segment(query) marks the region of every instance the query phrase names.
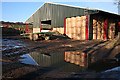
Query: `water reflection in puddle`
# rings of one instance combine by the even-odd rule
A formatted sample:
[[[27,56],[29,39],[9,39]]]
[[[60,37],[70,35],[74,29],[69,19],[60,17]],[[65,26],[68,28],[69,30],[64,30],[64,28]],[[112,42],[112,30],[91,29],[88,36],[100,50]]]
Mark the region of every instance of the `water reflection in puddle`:
[[[19,59],[20,62],[26,64],[38,65],[34,59],[28,54],[25,54],[21,56],[20,55],[21,59]]]
[[[27,64],[31,64],[36,65],[34,64],[41,66],[42,67],[46,67],[51,68],[55,70],[59,70],[65,72],[76,72],[83,71],[86,69],[79,67],[81,66],[78,66],[74,64],[68,63],[64,61],[64,53],[56,53],[46,54],[42,54],[38,52],[32,52],[32,53],[21,56],[25,58],[20,60],[22,61],[20,62]]]
[[[64,61],[64,55],[62,54],[56,54],[58,53],[54,54],[56,53],[48,54],[42,54],[37,52],[33,52],[30,54],[33,58],[40,66],[45,67],[49,67],[56,64],[63,63]]]

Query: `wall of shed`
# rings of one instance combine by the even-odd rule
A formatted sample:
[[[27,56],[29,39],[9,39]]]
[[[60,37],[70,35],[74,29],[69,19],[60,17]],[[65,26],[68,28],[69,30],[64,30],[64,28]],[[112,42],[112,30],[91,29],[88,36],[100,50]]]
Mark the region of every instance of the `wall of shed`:
[[[64,18],[74,16],[80,16],[84,14],[84,9],[71,7],[65,6],[60,5],[50,4],[52,11],[51,9],[52,13],[52,24],[50,24],[54,27],[57,27],[64,26]]]
[[[51,13],[52,15],[51,11],[52,13],[51,8],[49,4],[45,4],[35,12],[26,22],[31,23],[33,23],[33,27],[40,27],[41,20],[42,21],[51,20]]]
[[[84,9],[82,8],[73,7],[64,5],[60,5],[56,4],[45,3],[42,7],[35,12],[26,22],[28,22],[33,23],[33,27],[39,27],[40,22],[42,21],[51,20],[51,26],[54,27],[61,27],[62,26],[63,28],[64,24],[64,18],[74,16],[80,16],[84,14]]]

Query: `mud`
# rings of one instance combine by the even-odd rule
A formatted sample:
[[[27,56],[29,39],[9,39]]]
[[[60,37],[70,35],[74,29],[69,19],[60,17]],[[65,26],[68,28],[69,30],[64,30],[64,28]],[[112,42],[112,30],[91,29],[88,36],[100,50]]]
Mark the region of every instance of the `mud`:
[[[110,63],[111,61],[102,61],[93,65],[87,70],[81,69],[80,67],[73,64],[67,63],[65,62],[61,64],[62,63],[58,63],[55,67],[50,65],[49,67],[47,66],[36,65],[21,63],[21,61],[20,60],[22,55],[27,54],[34,54],[31,52],[36,52],[39,54],[51,55],[54,54],[61,54],[65,52],[66,51],[68,51],[73,50],[71,51],[78,50],[83,49],[83,50],[87,48],[89,49],[91,47],[104,41],[84,41],[65,39],[57,39],[45,41],[46,40],[31,41],[20,36],[16,36],[11,37],[3,37],[2,41],[2,45],[0,49],[2,52],[2,59],[0,59],[0,60],[2,63],[2,79],[5,80],[20,80],[39,80],[54,79],[58,80],[59,79],[63,80],[70,79],[80,79],[85,78],[83,79],[88,79],[90,78],[95,80],[96,78],[108,80],[106,79],[120,79],[120,71],[113,71],[103,72],[117,66],[120,66],[120,62],[112,61],[112,64]],[[65,66],[66,64],[71,66]],[[57,64],[53,64],[51,65],[55,65]],[[55,58],[59,58],[59,55],[58,57]],[[110,66],[113,65],[115,66]],[[104,66],[101,66],[102,65]]]

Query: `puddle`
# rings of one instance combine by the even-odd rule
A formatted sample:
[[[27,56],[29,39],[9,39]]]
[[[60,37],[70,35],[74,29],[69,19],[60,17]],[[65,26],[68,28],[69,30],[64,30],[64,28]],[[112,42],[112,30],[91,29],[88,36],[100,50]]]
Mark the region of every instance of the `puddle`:
[[[26,64],[38,65],[34,59],[28,54],[25,54],[19,57],[22,59],[19,59],[20,62]]]
[[[85,69],[77,65],[69,63],[64,61],[64,54],[60,53],[61,54],[57,53],[47,54],[42,54],[38,52],[31,52],[33,53],[23,55],[23,56],[20,57],[24,59],[20,59],[21,62],[27,64],[37,65],[43,67],[49,68],[54,70],[66,72],[73,72],[74,73],[84,71]]]
[[[30,54],[30,55],[40,66],[45,67],[50,67],[51,65],[58,64],[62,62],[64,62],[64,55],[62,54],[56,54],[58,53],[54,54],[56,53],[48,54],[42,54],[38,52],[33,52],[31,53]]]
[[[81,67],[78,65],[73,64],[65,61],[64,58],[64,53],[56,53],[46,54],[40,53],[36,51],[37,52],[31,52],[30,54],[26,54],[20,57],[23,57],[23,59],[21,59],[22,63],[36,65],[43,67],[46,67],[51,69],[51,68],[55,70],[57,70],[60,71],[58,70],[65,72],[71,72],[75,73],[83,71],[83,72],[87,70],[86,69]],[[113,70],[120,71],[120,67],[117,67],[109,70],[105,70],[108,71]],[[96,70],[91,70],[94,71]]]

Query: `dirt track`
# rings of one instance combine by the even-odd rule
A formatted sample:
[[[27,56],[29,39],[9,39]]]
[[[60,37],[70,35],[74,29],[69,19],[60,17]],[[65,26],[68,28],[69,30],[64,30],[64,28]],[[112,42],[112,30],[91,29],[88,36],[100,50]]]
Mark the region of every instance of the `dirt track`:
[[[77,75],[77,78],[98,78],[103,77],[103,73],[95,72],[94,70],[90,71],[89,70],[83,73],[84,72],[78,73],[73,74],[75,73],[62,72],[58,70],[55,70],[51,71],[51,69],[45,68],[44,68],[40,66],[33,65],[23,64],[19,62],[19,56],[23,54],[29,53],[33,51],[37,51],[41,53],[47,54],[58,53],[65,53],[63,52],[68,51],[73,50],[71,51],[80,50],[84,50],[89,49],[94,46],[101,43],[105,43],[102,41],[81,41],[77,40],[63,39],[59,39],[44,41],[41,40],[37,41],[31,41],[27,39],[23,39],[23,38],[16,36],[18,37],[11,37],[12,40],[18,40],[22,42],[20,42],[22,46],[23,47],[17,48],[1,51],[3,52],[2,56],[3,56],[2,60],[3,64],[3,79],[14,79],[18,80],[19,79],[24,80],[22,79],[29,80],[37,80],[41,79],[42,80],[48,77],[55,78],[76,78]],[[112,76],[107,76],[110,74],[114,74],[110,72],[108,73],[106,73],[106,77],[104,75],[104,78],[110,78]],[[115,77],[120,75],[119,74],[120,72],[118,71],[113,73],[117,75],[114,77],[113,75],[112,78],[117,78]],[[95,64],[95,66],[99,66],[99,64]],[[8,54],[12,53],[11,54],[11,55]],[[9,39],[11,38],[6,38]],[[18,52],[17,54],[15,53]]]

